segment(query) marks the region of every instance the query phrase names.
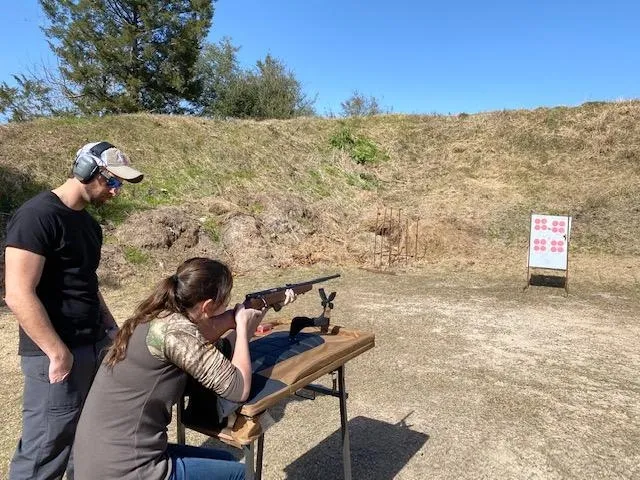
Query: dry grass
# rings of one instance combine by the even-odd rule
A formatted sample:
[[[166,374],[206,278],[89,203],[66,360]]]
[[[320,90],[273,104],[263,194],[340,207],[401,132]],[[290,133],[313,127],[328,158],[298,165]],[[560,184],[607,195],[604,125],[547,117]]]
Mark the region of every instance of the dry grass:
[[[296,244],[309,250],[297,252],[297,258],[312,257],[320,243],[324,258],[344,264],[363,264],[372,246],[370,220],[383,205],[401,209],[422,222],[424,239],[429,239],[427,263],[449,257],[481,259],[487,250],[526,248],[529,212],[573,214],[572,251],[626,255],[638,255],[640,170],[640,101],[602,104],[586,104],[580,107],[496,112],[466,116],[407,116],[391,115],[348,121],[313,118],[284,121],[223,121],[194,118],[140,115],[97,118],[44,120],[0,127],[0,185],[7,194],[0,207],[8,211],[26,196],[46,186],[54,186],[66,177],[73,151],[84,142],[105,137],[129,152],[135,164],[148,174],[142,185],[128,185],[120,199],[100,213],[105,221],[119,224],[132,212],[168,205],[182,205],[196,218],[206,217],[224,229],[226,222],[239,212],[256,218],[267,249],[278,258],[281,239],[266,215],[295,223]],[[356,164],[348,155],[329,146],[330,137],[344,126],[373,141],[390,159],[367,167]],[[221,198],[234,208],[221,212],[205,212],[201,199]],[[273,198],[279,199],[277,211],[269,207]]]

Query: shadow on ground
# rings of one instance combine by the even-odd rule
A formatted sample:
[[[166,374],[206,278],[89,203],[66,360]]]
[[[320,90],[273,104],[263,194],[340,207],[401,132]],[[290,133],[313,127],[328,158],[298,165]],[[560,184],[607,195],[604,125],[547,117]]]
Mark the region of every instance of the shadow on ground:
[[[561,288],[565,288],[566,284],[566,276],[547,275],[537,274],[530,277],[529,285],[534,286],[541,286]]]
[[[360,416],[348,421],[351,455],[352,475],[354,479],[383,480],[392,480],[428,440],[429,435],[411,430],[404,420],[396,424],[392,424]],[[341,430],[337,430],[312,449],[284,469],[289,479],[339,479],[343,477]]]
[[[411,426],[405,422],[410,414],[401,421],[395,424],[383,422],[375,419],[359,416],[348,422],[351,457],[352,478],[372,480],[393,480],[409,461],[430,438],[427,434],[411,430]],[[340,479],[344,477],[341,428],[337,430],[284,469],[287,478],[312,480],[319,479]],[[232,454],[239,462],[244,456],[242,451],[228,446],[213,438],[209,438],[200,446],[224,450]],[[275,412],[276,418],[281,413]]]

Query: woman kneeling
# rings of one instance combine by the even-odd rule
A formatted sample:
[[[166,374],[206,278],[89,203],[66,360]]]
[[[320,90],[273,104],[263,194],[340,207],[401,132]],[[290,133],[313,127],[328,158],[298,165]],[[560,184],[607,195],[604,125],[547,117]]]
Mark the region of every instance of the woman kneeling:
[[[203,258],[194,258],[184,262],[173,275],[163,280],[148,298],[141,303],[119,331],[98,372],[87,399],[78,426],[74,447],[75,480],[117,479],[122,480],[151,480],[244,479],[244,466],[224,451],[168,444],[167,427],[171,420],[172,407],[182,395],[189,375],[221,397],[238,402],[246,401],[251,387],[251,363],[248,344],[266,311],[248,309],[239,303],[233,310],[227,310],[233,282],[230,269],[219,261]],[[212,345],[215,338],[230,329],[235,329],[235,344],[231,361]]]

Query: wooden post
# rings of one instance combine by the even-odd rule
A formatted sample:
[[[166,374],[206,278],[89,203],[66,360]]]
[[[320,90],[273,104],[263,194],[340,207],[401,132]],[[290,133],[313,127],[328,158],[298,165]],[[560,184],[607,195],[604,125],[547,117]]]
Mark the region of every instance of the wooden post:
[[[382,267],[382,263],[384,239],[384,234],[386,222],[387,213],[387,209],[385,206],[385,208],[382,225],[381,230],[381,234],[380,255],[380,267]]]
[[[378,225],[380,215],[380,211],[378,207],[377,213],[374,231],[374,237],[373,258],[373,266],[375,269],[376,263],[376,249],[377,245]]]
[[[390,238],[388,238],[387,241],[389,250],[388,261],[388,265],[390,268],[391,264],[392,246],[392,244]],[[393,207],[390,207],[389,224],[389,231],[391,230],[391,226],[393,219]]]
[[[420,219],[416,220],[416,227],[415,246],[415,256],[414,258],[417,262],[418,258],[418,235],[419,227],[418,229],[419,220]]]
[[[405,266],[409,265],[408,264],[408,245],[409,225],[409,221],[407,216],[406,219],[405,238]]]

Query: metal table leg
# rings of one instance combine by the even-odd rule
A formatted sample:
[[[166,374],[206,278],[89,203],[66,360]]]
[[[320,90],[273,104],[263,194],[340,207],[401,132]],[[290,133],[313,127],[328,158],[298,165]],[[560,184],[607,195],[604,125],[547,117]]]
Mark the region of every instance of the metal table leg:
[[[243,446],[243,449],[245,457],[245,480],[261,480],[262,476],[263,449],[264,445],[264,433],[259,436],[257,440],[257,452],[256,449],[256,441],[252,442],[248,445]]]
[[[328,395],[339,398],[340,406],[341,432],[341,436],[343,451],[343,458],[344,480],[352,480],[351,468],[350,445],[349,441],[348,422],[346,403],[348,396],[345,385],[345,374],[344,365],[337,369],[338,379],[337,390],[336,388],[335,377],[333,388],[328,388],[321,385],[310,384],[303,388],[309,391]]]
[[[245,480],[255,480],[254,454],[254,448],[255,442],[251,442],[251,444],[243,446],[243,449],[245,457]]]
[[[184,408],[184,397],[180,395],[176,409],[176,424],[177,426],[176,431],[177,439],[177,443],[184,445],[186,442],[185,431],[185,427],[182,421],[182,412]]]
[[[264,432],[258,439],[258,444],[256,464],[256,473],[255,480],[261,480],[262,476],[263,453],[264,445]]]
[[[346,405],[347,393],[346,395],[344,365],[338,368],[338,385],[340,405],[341,429],[342,437],[343,457],[344,480],[352,480],[351,468],[350,445],[349,441],[348,422]]]

